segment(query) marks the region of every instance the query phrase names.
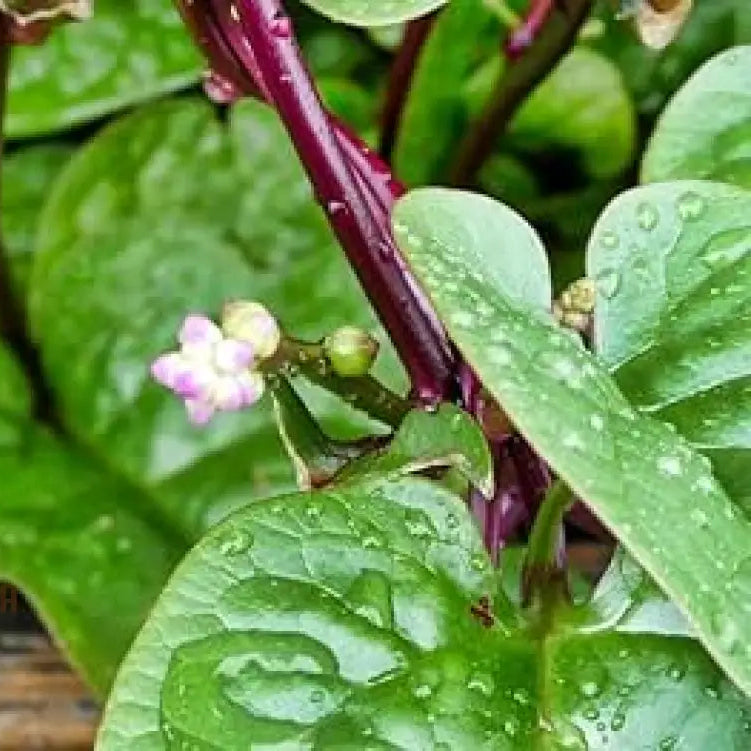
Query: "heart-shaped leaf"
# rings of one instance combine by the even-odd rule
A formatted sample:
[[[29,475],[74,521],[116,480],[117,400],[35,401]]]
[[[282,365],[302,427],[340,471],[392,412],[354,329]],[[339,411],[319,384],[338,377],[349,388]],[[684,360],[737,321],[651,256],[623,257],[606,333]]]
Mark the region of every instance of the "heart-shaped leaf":
[[[479,749],[602,748],[609,742],[650,749],[676,734],[686,750],[699,751],[711,740],[731,749],[744,745],[748,705],[717,671],[695,642],[651,627],[640,570],[616,572],[617,582],[584,612],[559,612],[553,632],[530,630],[499,591],[475,526],[459,499],[435,485],[414,478],[287,497],[252,505],[214,529],[180,566],[126,660],[111,696],[97,745],[99,751],[158,751],[186,744],[197,749],[238,751],[260,746],[271,749]],[[474,605],[492,594],[492,627],[470,614]],[[629,615],[635,605],[646,615],[637,629]]]
[[[172,348],[181,318],[191,311],[217,313],[228,298],[257,299],[274,312],[291,334],[316,339],[345,322],[373,326],[372,314],[328,228],[289,143],[272,111],[250,101],[235,110],[229,130],[216,120],[210,107],[185,100],[160,104],[115,123],[76,155],[66,170],[42,216],[31,293],[32,322],[67,425],[83,441],[156,497],[168,520],[191,537],[241,503],[292,487],[292,472],[275,431],[269,402],[243,414],[222,416],[208,430],[191,430],[180,402],[150,381],[147,367],[157,354]],[[353,432],[353,417],[333,399],[306,392],[334,435]],[[394,384],[393,353],[384,348],[386,374]]]
[[[363,27],[376,26],[381,26],[403,22],[426,14],[445,4],[449,0],[303,0],[306,4],[335,21]]]
[[[672,427],[635,411],[604,368],[571,334],[560,330],[551,317],[509,295],[476,260],[495,239],[472,225],[476,217],[465,208],[472,196],[459,195],[452,212],[445,192],[428,189],[411,192],[396,206],[394,224],[397,237],[458,348],[519,429],[575,493],[582,497],[689,618],[700,639],[724,670],[746,691],[751,693],[751,655],[745,648],[751,641],[751,624],[740,603],[747,602],[751,579],[751,526],[712,476],[709,460],[695,451]],[[508,257],[520,251],[510,242],[504,250]],[[509,211],[499,206],[499,222]],[[433,222],[426,221],[434,204]],[[455,228],[466,225],[466,231],[460,234]],[[717,588],[718,575],[726,584]]]
[[[65,129],[194,83],[200,72],[199,57],[171,0],[96,0],[93,17],[84,23],[64,24],[56,28],[44,44],[34,47],[19,47],[14,52],[10,80],[6,133],[13,138],[27,137]]]
[[[751,512],[751,365],[751,193],[719,183],[677,182],[642,187],[622,195],[607,208],[594,230],[588,252],[588,274],[596,280],[599,293],[595,313],[594,346],[607,365],[615,370],[616,380],[634,405],[675,427],[713,461],[715,471],[728,492],[747,512]]]
[[[659,121],[644,158],[642,177],[644,182],[705,178],[724,181],[751,188],[751,95],[747,86],[751,69],[751,46],[742,46],[728,50],[709,61],[693,76],[672,100]]]

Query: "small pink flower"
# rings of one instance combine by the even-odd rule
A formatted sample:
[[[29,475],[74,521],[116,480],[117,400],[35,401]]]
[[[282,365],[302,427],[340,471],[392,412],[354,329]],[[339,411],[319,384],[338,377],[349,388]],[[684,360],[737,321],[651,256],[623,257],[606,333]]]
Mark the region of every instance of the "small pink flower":
[[[159,356],[152,364],[151,373],[154,379],[184,400],[189,418],[195,425],[206,425],[216,411],[234,411],[254,405],[262,396],[264,389],[264,380],[260,373],[252,371],[255,359],[253,346],[247,342],[225,337],[220,328],[204,315],[191,314],[185,318],[178,335],[180,350]]]

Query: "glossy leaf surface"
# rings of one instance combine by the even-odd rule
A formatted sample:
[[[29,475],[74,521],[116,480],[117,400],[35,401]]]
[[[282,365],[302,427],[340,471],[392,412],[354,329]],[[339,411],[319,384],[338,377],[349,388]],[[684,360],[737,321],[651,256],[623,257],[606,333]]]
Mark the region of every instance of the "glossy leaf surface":
[[[457,235],[456,226],[466,222],[471,229],[473,218],[465,209],[466,194],[457,195],[456,210],[450,213],[443,192],[428,189],[412,192],[397,205],[394,227],[401,244],[459,349],[519,429],[573,491],[583,498],[689,618],[700,639],[724,670],[746,691],[751,691],[751,660],[744,646],[751,641],[751,627],[741,603],[747,602],[751,578],[751,525],[714,478],[709,461],[666,424],[635,411],[601,363],[549,317],[506,293],[475,260],[492,238],[489,233]],[[437,197],[441,210],[432,212],[432,222],[424,222]],[[499,221],[508,211],[499,206]],[[726,585],[715,586],[719,575]]]

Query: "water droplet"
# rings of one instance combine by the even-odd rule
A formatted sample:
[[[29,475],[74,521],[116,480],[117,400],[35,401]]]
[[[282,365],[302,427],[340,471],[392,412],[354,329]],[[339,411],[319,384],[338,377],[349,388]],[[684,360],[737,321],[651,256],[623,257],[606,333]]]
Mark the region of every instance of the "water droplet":
[[[615,712],[611,720],[610,728],[613,732],[617,732],[623,729],[625,725],[626,719],[625,714],[621,712]]]
[[[446,524],[449,529],[456,529],[459,525],[459,519],[457,515],[453,513],[449,513],[446,518]]]
[[[614,270],[604,270],[595,277],[595,282],[598,292],[606,299],[612,299],[617,293],[619,289],[621,281],[620,274]]]
[[[597,431],[602,431],[604,427],[604,420],[602,416],[598,414],[591,414],[589,421],[592,428]]]
[[[594,721],[598,719],[600,715],[598,708],[593,705],[589,705],[583,712],[583,716],[590,721]]]
[[[504,733],[510,737],[515,737],[519,729],[519,725],[518,721],[514,718],[509,718],[504,721],[503,725],[503,729]]]
[[[659,222],[659,214],[655,206],[651,203],[643,202],[637,208],[637,221],[640,228],[647,232],[654,230]]]
[[[608,230],[603,233],[601,240],[602,246],[609,249],[613,249],[618,247],[620,241],[618,236],[615,232]]]
[[[706,206],[706,202],[699,194],[694,191],[687,191],[678,198],[677,205],[677,210],[680,217],[685,221],[692,221],[701,217],[705,210]]]
[[[478,673],[469,680],[467,687],[470,690],[478,692],[487,697],[492,696],[495,687],[493,679],[490,675],[483,673]]]
[[[684,677],[686,672],[685,666],[680,664],[675,663],[670,666],[667,671],[667,675],[673,680],[677,682],[681,681]]]
[[[674,735],[670,735],[662,739],[659,743],[659,751],[671,751],[675,748],[678,741],[678,737]]]
[[[524,688],[515,689],[512,695],[513,700],[518,704],[522,706],[528,705],[530,700],[528,692]]]
[[[672,455],[659,456],[657,460],[657,467],[659,472],[667,476],[680,476],[683,472],[683,468],[679,457]]]
[[[432,694],[432,689],[430,685],[426,684],[420,684],[414,688],[412,693],[416,698],[421,699],[425,699],[429,698]]]
[[[585,681],[584,683],[580,684],[579,689],[581,694],[588,698],[593,698],[597,696],[601,693],[601,687],[597,682],[593,681]]]
[[[691,511],[690,516],[691,518],[698,526],[703,528],[707,527],[709,523],[709,519],[706,513],[702,509],[696,508]]]
[[[224,555],[232,556],[241,554],[247,551],[253,542],[252,536],[240,530],[235,530],[220,543],[220,552]]]
[[[280,38],[289,38],[292,33],[292,24],[290,18],[285,15],[278,15],[271,21],[270,28],[274,35]]]

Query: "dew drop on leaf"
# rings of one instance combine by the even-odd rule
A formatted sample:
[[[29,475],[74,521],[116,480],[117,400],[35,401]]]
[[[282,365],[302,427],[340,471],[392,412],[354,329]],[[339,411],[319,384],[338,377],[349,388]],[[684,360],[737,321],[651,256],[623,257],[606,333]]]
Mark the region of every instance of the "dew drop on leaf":
[[[612,299],[617,293],[620,287],[621,279],[620,274],[613,270],[603,270],[603,271],[595,277],[595,282],[598,292],[606,299]]]
[[[706,203],[704,199],[697,193],[693,191],[687,191],[678,198],[677,205],[677,210],[680,217],[685,221],[691,221],[699,219],[705,211]]]
[[[659,214],[656,208],[652,203],[644,202],[637,207],[637,221],[640,228],[648,232],[655,229],[659,222]]]

